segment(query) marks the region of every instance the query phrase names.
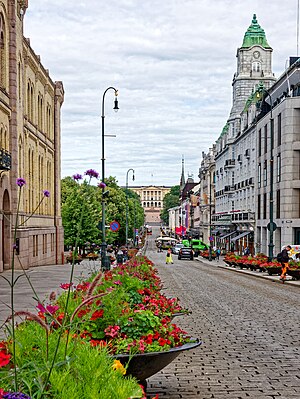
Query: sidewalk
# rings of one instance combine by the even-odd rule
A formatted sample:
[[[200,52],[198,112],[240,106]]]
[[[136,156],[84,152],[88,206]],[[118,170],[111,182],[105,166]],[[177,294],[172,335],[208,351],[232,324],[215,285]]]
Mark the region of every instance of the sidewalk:
[[[71,268],[71,264],[65,264],[61,265],[50,265],[33,267],[26,271],[35,290],[41,302],[48,299],[51,292],[61,292],[60,284],[69,282],[70,278]],[[15,286],[14,293],[15,311],[26,310],[36,312],[37,301],[26,277],[21,270],[15,270],[15,277],[21,276]],[[10,281],[11,277],[11,270],[7,270],[0,274],[0,327],[10,314],[10,305],[11,301],[10,296],[10,287],[7,281],[2,276],[6,278]],[[79,265],[75,265],[74,270],[73,282],[76,284],[85,277],[87,277],[95,271],[100,269],[100,261],[94,261],[84,260]],[[3,331],[0,330],[0,337],[3,336]]]
[[[199,256],[200,257],[194,258],[194,259],[200,262],[208,265],[225,269],[236,272],[241,273],[260,278],[275,282],[282,284],[282,282],[279,275],[274,275],[270,276],[267,272],[252,271],[248,269],[242,269],[229,266],[223,261],[222,257],[221,256],[219,261],[215,260],[209,261],[206,259]],[[284,284],[296,286],[300,287],[300,280],[293,280],[291,276],[287,276],[287,278]]]

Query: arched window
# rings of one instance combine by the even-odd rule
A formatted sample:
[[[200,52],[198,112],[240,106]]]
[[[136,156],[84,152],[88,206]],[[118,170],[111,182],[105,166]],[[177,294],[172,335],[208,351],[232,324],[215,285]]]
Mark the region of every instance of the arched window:
[[[30,110],[31,98],[30,94],[31,92],[30,88],[30,84],[28,81],[27,88],[27,116],[29,119],[31,114]]]

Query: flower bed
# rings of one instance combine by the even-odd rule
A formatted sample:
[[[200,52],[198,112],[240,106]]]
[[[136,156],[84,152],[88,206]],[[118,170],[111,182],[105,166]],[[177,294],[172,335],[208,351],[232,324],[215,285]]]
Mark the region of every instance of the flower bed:
[[[57,299],[52,295],[48,303],[39,303],[37,315],[27,312],[16,312],[16,316],[24,316],[25,320],[16,327],[14,342],[10,337],[0,345],[0,378],[3,390],[12,391],[14,387],[14,371],[18,369],[18,385],[20,390],[26,394],[36,393],[47,388],[47,398],[68,397],[72,396],[63,396],[61,392],[68,392],[77,387],[75,397],[91,397],[86,390],[92,387],[97,392],[101,392],[101,398],[143,398],[143,392],[133,379],[123,377],[126,367],[116,367],[112,357],[122,354],[134,355],[138,353],[148,353],[167,352],[174,348],[179,348],[193,341],[185,332],[172,322],[173,315],[183,311],[176,298],[168,298],[161,294],[161,282],[152,263],[146,257],[139,257],[102,274],[95,275],[90,279],[76,284],[62,283],[61,288],[65,290]],[[100,383],[103,379],[93,376],[105,374],[105,383],[112,386],[102,394]],[[58,339],[60,343],[56,358],[48,380],[49,366],[53,357]],[[86,381],[81,385],[83,374]],[[12,356],[15,345],[15,358]]]

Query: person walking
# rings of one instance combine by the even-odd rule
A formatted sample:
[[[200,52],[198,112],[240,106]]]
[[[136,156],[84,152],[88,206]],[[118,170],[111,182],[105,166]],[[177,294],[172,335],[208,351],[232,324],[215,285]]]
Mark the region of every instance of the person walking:
[[[219,248],[217,248],[215,252],[216,254],[216,260],[219,261],[220,256],[221,252]]]
[[[282,251],[277,255],[277,260],[279,257],[279,260],[281,264],[281,271],[280,280],[282,280],[283,284],[286,279],[287,270],[289,269],[288,264],[290,258],[288,253],[291,249],[291,246],[289,245],[285,246],[287,247],[283,247]]]
[[[167,251],[166,258],[166,264],[173,264],[172,253],[170,247]]]

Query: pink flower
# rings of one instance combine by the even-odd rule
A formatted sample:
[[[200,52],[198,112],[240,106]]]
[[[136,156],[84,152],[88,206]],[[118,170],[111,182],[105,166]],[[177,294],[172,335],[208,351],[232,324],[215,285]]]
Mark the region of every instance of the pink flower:
[[[118,285],[122,285],[122,282],[118,280],[117,280],[113,282],[115,283],[113,284]]]
[[[47,305],[45,308],[40,302],[37,306],[37,308],[40,312],[45,313],[50,313],[52,316],[59,308],[59,306],[55,305]]]
[[[117,326],[108,326],[104,331],[106,335],[111,337],[114,338],[118,335],[118,331],[120,330],[120,327],[116,325]]]

